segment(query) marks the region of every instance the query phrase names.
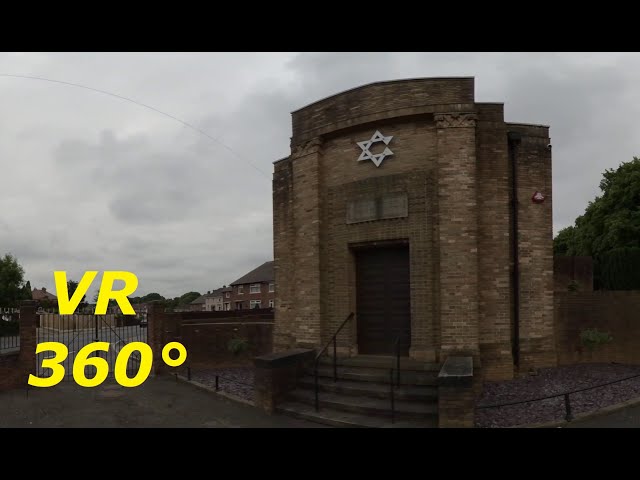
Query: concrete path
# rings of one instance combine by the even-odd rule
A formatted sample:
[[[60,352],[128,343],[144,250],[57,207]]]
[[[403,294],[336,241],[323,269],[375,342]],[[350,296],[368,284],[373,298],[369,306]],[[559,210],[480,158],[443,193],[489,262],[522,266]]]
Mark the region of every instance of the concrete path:
[[[27,395],[25,388],[0,393],[0,428],[5,427],[218,427],[237,428],[246,427],[269,428],[317,428],[321,425],[278,415],[269,415],[253,407],[241,404],[182,382],[178,382],[172,377],[150,378],[139,387],[125,388],[108,379],[102,386],[91,388],[80,387],[72,381],[64,381],[51,388],[30,388]]]

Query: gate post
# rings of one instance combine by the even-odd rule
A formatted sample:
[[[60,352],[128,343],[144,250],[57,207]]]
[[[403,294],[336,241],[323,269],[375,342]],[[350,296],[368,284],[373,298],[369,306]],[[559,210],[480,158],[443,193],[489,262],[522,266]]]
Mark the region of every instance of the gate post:
[[[17,379],[18,385],[27,385],[28,379],[30,373],[35,373],[36,364],[37,326],[36,302],[32,300],[21,301],[20,308],[19,332],[20,338],[20,352],[18,358],[17,368],[19,377]]]
[[[162,349],[164,345],[165,317],[164,306],[161,301],[154,301],[149,303],[147,310],[147,329],[148,341],[153,353],[153,363],[152,374],[159,375],[167,372],[162,358]]]
[[[475,405],[473,359],[471,356],[448,356],[438,375],[438,419],[440,428],[473,428],[475,423]],[[480,377],[476,376],[475,381]]]

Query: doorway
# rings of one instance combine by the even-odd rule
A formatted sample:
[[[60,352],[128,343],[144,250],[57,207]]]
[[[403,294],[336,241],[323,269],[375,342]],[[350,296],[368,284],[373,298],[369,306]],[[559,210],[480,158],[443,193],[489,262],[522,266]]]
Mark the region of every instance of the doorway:
[[[358,350],[359,354],[378,355],[395,355],[394,344],[399,335],[400,355],[408,356],[411,336],[410,291],[410,266],[408,245],[403,245],[378,246],[354,250],[356,266],[356,301]]]

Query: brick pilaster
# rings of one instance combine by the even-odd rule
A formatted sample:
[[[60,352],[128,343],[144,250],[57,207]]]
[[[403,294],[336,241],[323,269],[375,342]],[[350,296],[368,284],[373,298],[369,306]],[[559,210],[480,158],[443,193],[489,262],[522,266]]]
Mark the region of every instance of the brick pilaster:
[[[321,344],[321,266],[320,244],[321,222],[320,187],[320,160],[322,143],[321,139],[315,139],[294,150],[292,167],[293,181],[293,206],[294,210],[293,229],[295,264],[292,271],[294,281],[296,310],[295,338],[297,347],[315,348]]]
[[[436,115],[438,160],[439,250],[440,308],[441,330],[441,361],[453,353],[471,355],[478,359],[478,263],[477,222],[476,165],[476,113],[443,113]]]

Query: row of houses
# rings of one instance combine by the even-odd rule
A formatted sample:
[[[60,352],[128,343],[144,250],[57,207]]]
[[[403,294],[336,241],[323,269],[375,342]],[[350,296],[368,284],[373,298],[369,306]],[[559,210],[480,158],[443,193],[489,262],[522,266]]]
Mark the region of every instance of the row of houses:
[[[221,287],[200,296],[188,305],[176,310],[189,311],[225,311],[261,308],[273,308],[275,300],[274,261],[267,261],[230,284]],[[40,303],[57,303],[57,297],[51,293],[46,291],[46,288],[32,290],[32,297]],[[147,306],[141,304],[133,306],[136,311],[143,309]]]
[[[206,293],[193,301],[186,309],[190,311],[221,311],[240,310],[260,308],[273,308],[275,300],[274,261],[267,261],[230,284]]]

